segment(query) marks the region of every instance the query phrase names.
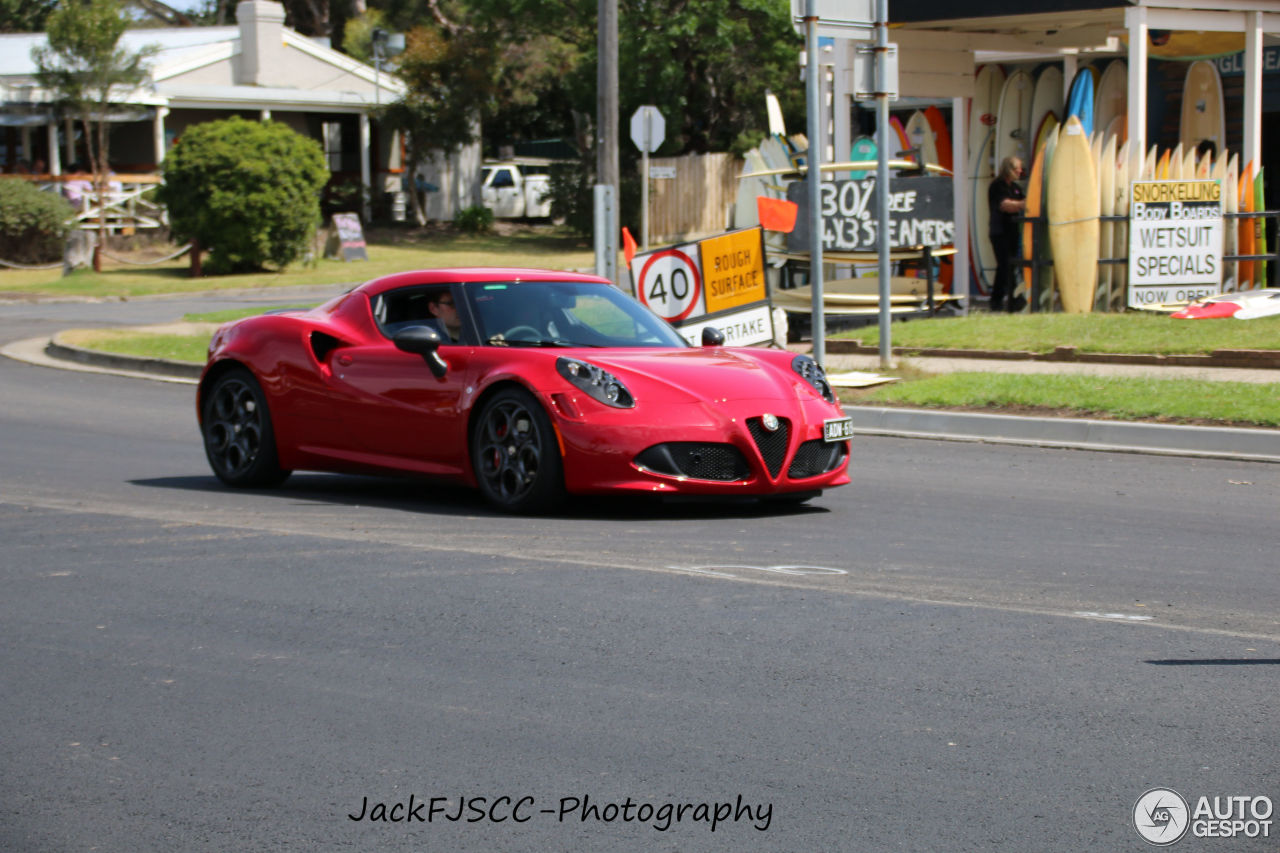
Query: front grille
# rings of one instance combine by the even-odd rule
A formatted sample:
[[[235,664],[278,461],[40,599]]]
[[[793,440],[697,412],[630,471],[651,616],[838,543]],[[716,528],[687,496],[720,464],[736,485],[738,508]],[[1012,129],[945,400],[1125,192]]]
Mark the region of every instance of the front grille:
[[[779,426],[777,430],[770,432],[764,428],[761,417],[747,419],[748,428],[759,451],[764,460],[770,476],[776,478],[782,466],[787,450],[789,438],[789,421],[779,418]]]
[[[820,440],[811,440],[801,444],[797,450],[788,471],[788,477],[795,479],[817,476],[836,469],[845,461],[845,442],[827,442]]]
[[[745,480],[750,476],[750,470],[745,458],[737,448],[730,444],[686,442],[671,442],[650,447],[636,457],[635,462],[642,467],[657,473],[694,479],[727,482]]]

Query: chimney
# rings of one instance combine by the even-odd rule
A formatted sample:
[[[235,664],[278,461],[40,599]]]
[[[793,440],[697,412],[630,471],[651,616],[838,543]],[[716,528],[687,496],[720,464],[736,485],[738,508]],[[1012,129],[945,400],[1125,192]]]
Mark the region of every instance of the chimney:
[[[240,33],[240,52],[237,82],[242,85],[270,86],[271,72],[283,65],[283,24],[285,17],[284,7],[279,3],[268,0],[246,0],[237,4],[236,11]]]

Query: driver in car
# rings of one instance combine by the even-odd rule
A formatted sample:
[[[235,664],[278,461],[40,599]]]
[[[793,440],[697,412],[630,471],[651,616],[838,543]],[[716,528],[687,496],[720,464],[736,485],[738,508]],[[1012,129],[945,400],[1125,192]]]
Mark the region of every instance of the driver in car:
[[[461,326],[453,296],[448,290],[438,292],[431,296],[428,302],[428,308],[432,317],[439,319],[454,342],[459,339]]]

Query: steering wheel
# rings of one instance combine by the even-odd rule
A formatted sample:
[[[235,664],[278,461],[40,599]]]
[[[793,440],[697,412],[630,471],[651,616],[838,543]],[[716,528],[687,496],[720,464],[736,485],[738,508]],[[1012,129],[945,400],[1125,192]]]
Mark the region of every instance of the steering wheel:
[[[543,334],[533,327],[529,325],[517,325],[509,329],[503,334],[503,338],[507,340],[521,340],[536,341],[542,338]]]

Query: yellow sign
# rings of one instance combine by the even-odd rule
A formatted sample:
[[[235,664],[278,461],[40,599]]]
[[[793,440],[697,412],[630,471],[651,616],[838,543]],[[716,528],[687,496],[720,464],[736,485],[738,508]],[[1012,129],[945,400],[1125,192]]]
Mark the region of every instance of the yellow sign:
[[[767,299],[765,279],[762,234],[760,228],[751,228],[700,241],[699,246],[701,265],[705,288],[706,309],[708,314]]]

